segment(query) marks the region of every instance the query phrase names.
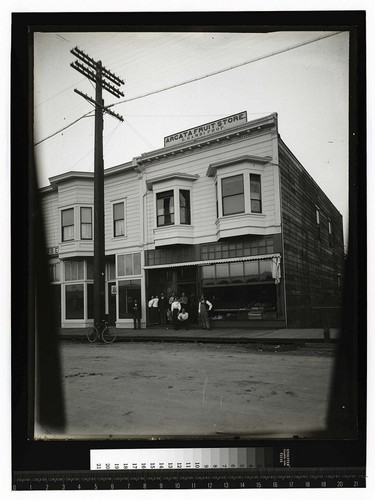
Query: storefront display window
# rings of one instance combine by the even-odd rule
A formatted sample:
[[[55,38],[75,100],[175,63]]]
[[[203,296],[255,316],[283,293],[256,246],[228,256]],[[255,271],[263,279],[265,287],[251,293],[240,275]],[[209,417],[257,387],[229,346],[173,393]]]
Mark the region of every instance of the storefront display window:
[[[84,319],[84,284],[76,284],[74,285],[65,285],[65,297],[66,315],[66,319]]]
[[[94,318],[94,285],[92,284],[87,284],[87,318],[90,319]]]

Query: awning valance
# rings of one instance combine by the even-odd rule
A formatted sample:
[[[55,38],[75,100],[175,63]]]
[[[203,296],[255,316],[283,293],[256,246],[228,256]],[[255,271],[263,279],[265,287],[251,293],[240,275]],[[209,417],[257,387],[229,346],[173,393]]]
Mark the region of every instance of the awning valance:
[[[258,260],[272,259],[272,260],[276,259],[276,262],[279,264],[281,257],[281,253],[276,253],[272,254],[266,254],[250,256],[243,257],[229,258],[218,259],[195,261],[166,264],[160,264],[156,265],[144,266],[144,269],[156,269],[176,267],[195,266],[199,266],[216,264],[247,261]]]

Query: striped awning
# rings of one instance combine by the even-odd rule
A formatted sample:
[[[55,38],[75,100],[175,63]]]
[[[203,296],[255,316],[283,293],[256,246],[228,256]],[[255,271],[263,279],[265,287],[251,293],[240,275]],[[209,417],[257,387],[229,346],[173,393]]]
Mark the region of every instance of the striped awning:
[[[176,267],[195,266],[199,266],[216,264],[225,263],[238,262],[259,260],[272,259],[276,258],[281,259],[281,253],[275,253],[273,254],[266,254],[250,256],[243,257],[229,258],[208,260],[194,261],[178,263],[164,264],[154,265],[148,266],[144,266],[144,269],[156,269]]]

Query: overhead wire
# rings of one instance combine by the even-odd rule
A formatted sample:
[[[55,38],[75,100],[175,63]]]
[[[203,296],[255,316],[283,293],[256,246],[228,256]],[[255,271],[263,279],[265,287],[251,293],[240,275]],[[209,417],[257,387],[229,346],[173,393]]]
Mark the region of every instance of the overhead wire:
[[[343,33],[340,30],[340,32],[336,32],[325,35],[309,40],[275,51],[234,65],[194,78],[175,84],[153,91],[130,98],[119,101],[108,106],[108,107],[112,107],[146,97],[182,86],[191,83],[205,79],[231,70],[277,55],[321,40],[330,37]]]
[[[169,90],[214,76],[237,68],[275,56],[318,41],[343,33],[342,31],[338,31],[320,36],[276,51],[266,54],[257,57],[210,73],[175,84],[153,91],[116,102],[106,106],[108,108],[160,93]],[[54,133],[34,144],[36,146],[60,133],[84,118],[89,116],[92,111],[91,111]],[[146,142],[148,141],[144,138],[143,138]],[[139,134],[138,130],[136,133]],[[154,147],[150,144],[151,147]],[[127,122],[130,126],[129,122]]]

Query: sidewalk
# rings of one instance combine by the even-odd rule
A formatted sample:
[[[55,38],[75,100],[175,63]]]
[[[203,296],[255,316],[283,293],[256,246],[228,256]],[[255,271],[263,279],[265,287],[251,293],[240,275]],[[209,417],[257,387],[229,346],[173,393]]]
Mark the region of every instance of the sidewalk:
[[[281,343],[296,342],[325,342],[324,331],[322,328],[312,329],[277,329],[273,330],[234,328],[221,328],[206,330],[196,328],[188,330],[176,330],[170,327],[164,329],[160,328],[149,328],[140,330],[128,329],[117,329],[117,341],[157,341],[161,342],[166,341],[204,342],[215,343],[254,343],[277,342]],[[59,337],[65,339],[71,338],[80,339],[86,338],[87,329],[59,329]],[[330,328],[330,339],[337,342],[340,333],[339,329]]]

